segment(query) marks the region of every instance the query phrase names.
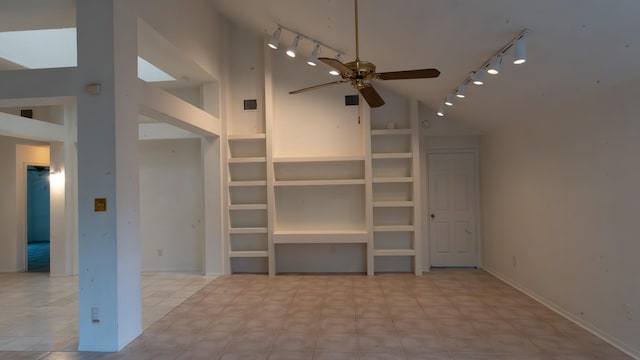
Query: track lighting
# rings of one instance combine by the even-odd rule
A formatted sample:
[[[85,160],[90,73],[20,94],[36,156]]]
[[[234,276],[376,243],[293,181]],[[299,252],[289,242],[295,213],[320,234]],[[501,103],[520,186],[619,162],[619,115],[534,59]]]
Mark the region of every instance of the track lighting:
[[[484,68],[482,68],[475,72],[474,72],[472,77],[473,79],[473,84],[478,85],[483,85],[484,83],[484,79],[486,71]]]
[[[524,37],[520,37],[515,43],[514,46],[515,48],[514,59],[513,63],[517,65],[522,64],[526,62],[526,51]]]
[[[286,52],[286,54],[290,57],[294,58],[296,57],[297,49],[300,38],[300,36],[296,36],[291,46]]]
[[[494,75],[500,74],[499,73],[502,62],[502,57],[503,56],[499,55],[495,57],[494,57],[487,69],[487,73]]]
[[[340,73],[336,70],[332,68],[329,72],[329,74],[336,76],[340,75]],[[342,62],[342,59],[339,53],[335,57],[335,59],[341,62]]]
[[[318,44],[316,44],[308,61],[306,63],[312,66],[316,66],[318,62],[318,56],[320,49],[320,45]]]
[[[466,96],[466,88],[467,88],[466,84],[463,84],[459,86],[456,91],[456,97],[461,98],[465,98]]]
[[[453,104],[453,100],[454,96],[451,94],[449,94],[444,102],[444,104],[448,106],[452,106]]]
[[[458,98],[465,98],[466,92],[467,84],[472,83],[476,85],[484,85],[485,72],[496,76],[499,72],[502,64],[503,56],[512,48],[514,48],[514,59],[513,63],[517,65],[525,63],[526,61],[525,37],[530,33],[530,29],[524,29],[521,33],[516,36],[512,41],[507,44],[491,58],[480,67],[479,70],[473,72],[455,89],[454,93],[449,94],[437,111],[437,116],[444,116],[444,105],[451,106],[453,105],[453,94]]]
[[[297,54],[297,50],[300,40],[303,40],[312,42],[314,46],[311,54],[307,61],[308,64],[312,66],[317,66],[318,62],[318,57],[322,50],[324,48],[336,53],[336,58],[341,62],[340,56],[344,53],[322,42],[307,36],[299,32],[286,27],[280,24],[279,23],[277,28],[267,43],[268,46],[273,49],[279,49],[279,44],[280,36],[283,30],[295,36],[291,46],[285,53],[290,57],[295,58]],[[337,71],[334,75],[340,75]],[[335,73],[329,72],[333,75]]]
[[[281,31],[281,29],[279,26],[274,32],[272,36],[267,45],[271,48],[275,50],[278,49],[279,45],[279,39]]]

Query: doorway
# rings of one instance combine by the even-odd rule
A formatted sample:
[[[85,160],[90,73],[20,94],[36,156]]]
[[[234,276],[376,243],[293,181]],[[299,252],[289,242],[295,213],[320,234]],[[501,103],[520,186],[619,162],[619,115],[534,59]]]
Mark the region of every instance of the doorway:
[[[428,188],[430,258],[432,267],[478,267],[478,235],[477,216],[478,210],[476,153],[470,152],[458,153],[430,153],[428,157]]]
[[[27,192],[26,215],[27,272],[50,272],[50,195],[49,172],[49,166],[31,165],[27,165]]]

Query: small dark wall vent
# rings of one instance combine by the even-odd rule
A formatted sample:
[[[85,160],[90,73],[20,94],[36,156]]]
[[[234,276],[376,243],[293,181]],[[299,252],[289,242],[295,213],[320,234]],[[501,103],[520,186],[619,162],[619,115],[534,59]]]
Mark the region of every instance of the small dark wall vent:
[[[355,106],[359,105],[359,95],[346,95],[345,98],[345,106]]]
[[[257,110],[257,100],[255,99],[248,99],[244,100],[244,110],[247,111],[253,110]]]
[[[33,119],[33,110],[31,109],[21,109],[20,112],[20,116],[23,117]]]

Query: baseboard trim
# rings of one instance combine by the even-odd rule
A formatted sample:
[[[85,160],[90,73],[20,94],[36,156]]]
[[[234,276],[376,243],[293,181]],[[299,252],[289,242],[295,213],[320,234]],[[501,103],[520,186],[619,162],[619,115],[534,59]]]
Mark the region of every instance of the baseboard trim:
[[[596,336],[628,355],[635,359],[640,360],[640,350],[631,347],[614,337],[606,333],[595,326],[573,315],[573,314],[562,307],[528,289],[517,284],[506,277],[488,267],[483,266],[482,269],[528,296],[542,304],[551,310]]]

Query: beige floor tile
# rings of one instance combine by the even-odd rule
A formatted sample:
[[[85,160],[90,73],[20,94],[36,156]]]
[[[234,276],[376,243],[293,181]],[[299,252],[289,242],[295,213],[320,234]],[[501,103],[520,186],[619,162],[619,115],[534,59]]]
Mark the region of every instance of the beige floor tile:
[[[70,352],[49,353],[45,351],[0,353],[0,359],[89,359],[333,359],[490,359],[494,360],[581,359],[629,359],[623,353],[481,270],[436,270],[419,277],[409,274],[387,274],[376,276],[290,276],[236,275],[214,278],[187,274],[146,273],[142,275],[143,315],[144,333],[120,353],[95,355],[73,352],[77,345],[77,278],[51,278],[30,274],[0,274],[0,288],[12,288],[12,292],[0,292],[0,350],[12,346],[35,350],[56,348]]]
[[[280,332],[277,336],[273,344],[272,348],[278,350],[291,351],[311,353],[313,351],[316,339],[316,335],[312,333],[288,332]]]
[[[357,334],[358,342],[358,353],[367,352],[399,352],[403,350],[402,344],[399,336],[394,335],[382,334]]]
[[[317,337],[315,343],[314,350],[322,352],[352,353],[357,352],[357,336],[354,334],[342,334],[324,333],[320,333]]]
[[[313,360],[358,360],[357,352],[340,352],[318,351],[313,352]]]

